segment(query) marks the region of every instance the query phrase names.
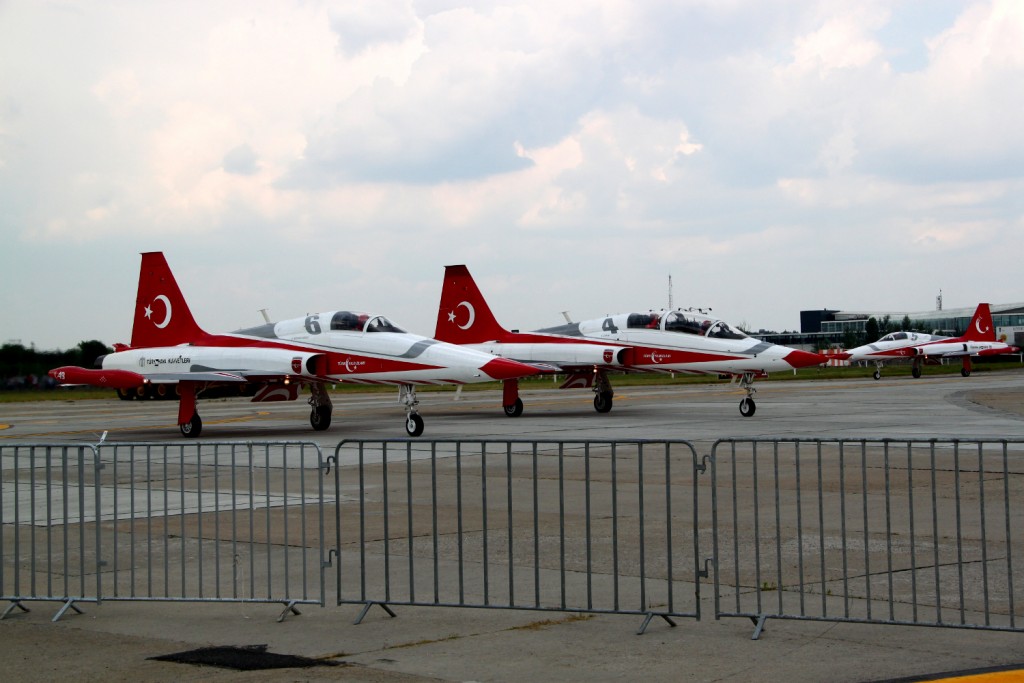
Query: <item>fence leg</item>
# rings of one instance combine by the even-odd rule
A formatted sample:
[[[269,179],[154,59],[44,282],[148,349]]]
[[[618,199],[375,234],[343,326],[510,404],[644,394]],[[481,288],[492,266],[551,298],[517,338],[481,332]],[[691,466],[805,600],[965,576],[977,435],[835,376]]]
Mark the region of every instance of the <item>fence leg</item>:
[[[26,607],[18,600],[12,600],[10,605],[6,608],[2,614],[0,614],[0,620],[4,619],[16,608],[20,609],[23,612],[29,612],[30,610]]]
[[[751,617],[751,621],[755,624],[755,629],[751,639],[754,640],[758,640],[765,626],[768,616],[767,614],[761,614],[758,618]]]
[[[664,614],[648,612],[642,625],[635,635],[643,635],[652,620],[655,616],[659,616],[669,624],[673,628],[677,626],[676,622],[674,621],[668,616]]]
[[[357,618],[353,623],[353,625],[359,625],[373,605],[378,605],[386,611],[392,618],[396,618],[398,616],[384,603],[371,601],[366,603],[363,609]]]
[[[293,600],[287,602],[285,608],[279,616],[276,621],[279,623],[283,621],[290,612],[296,615],[301,615],[301,613],[295,606],[297,601]]]
[[[68,609],[71,609],[80,614],[84,613],[74,604],[75,600],[74,598],[69,598],[65,600],[64,604],[51,620],[52,622],[56,622],[65,614]]]

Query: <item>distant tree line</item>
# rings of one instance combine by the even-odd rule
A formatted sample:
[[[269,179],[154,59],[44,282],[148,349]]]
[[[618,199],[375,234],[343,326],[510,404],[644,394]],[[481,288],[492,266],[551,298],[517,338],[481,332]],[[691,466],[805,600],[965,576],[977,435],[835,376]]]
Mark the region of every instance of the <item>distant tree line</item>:
[[[91,368],[96,358],[114,350],[98,340],[80,341],[76,348],[67,350],[41,351],[18,344],[10,343],[0,346],[0,389],[25,388],[49,385],[47,372],[54,368],[69,365]]]

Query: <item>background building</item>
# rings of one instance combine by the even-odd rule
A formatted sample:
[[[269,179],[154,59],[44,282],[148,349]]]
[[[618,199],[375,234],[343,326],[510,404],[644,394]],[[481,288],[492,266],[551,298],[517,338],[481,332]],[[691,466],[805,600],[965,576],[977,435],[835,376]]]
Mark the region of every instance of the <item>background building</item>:
[[[977,306],[967,308],[948,308],[923,312],[863,310],[859,311],[847,311],[836,309],[805,310],[800,312],[801,328],[800,333],[774,333],[760,332],[751,334],[767,341],[807,350],[822,349],[831,347],[848,348],[877,340],[864,338],[868,320],[873,317],[879,325],[881,330],[879,337],[890,331],[902,329],[904,323],[909,319],[911,329],[926,333],[953,336],[961,335],[966,330]],[[1024,302],[1001,304],[990,304],[997,339],[1024,348]]]

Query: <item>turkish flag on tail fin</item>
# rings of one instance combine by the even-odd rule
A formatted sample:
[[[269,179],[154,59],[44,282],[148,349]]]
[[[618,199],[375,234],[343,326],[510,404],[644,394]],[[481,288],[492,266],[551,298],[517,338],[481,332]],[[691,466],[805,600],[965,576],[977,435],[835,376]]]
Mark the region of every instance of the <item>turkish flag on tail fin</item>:
[[[131,344],[133,348],[161,346],[171,346],[197,341],[207,335],[196,323],[166,261],[162,252],[143,253],[134,318]]]
[[[996,341],[995,330],[988,303],[981,303],[978,306],[963,337],[966,341]]]
[[[469,344],[501,340],[511,334],[496,321],[496,320],[466,266],[462,265],[446,266],[434,338],[440,341],[457,344]]]

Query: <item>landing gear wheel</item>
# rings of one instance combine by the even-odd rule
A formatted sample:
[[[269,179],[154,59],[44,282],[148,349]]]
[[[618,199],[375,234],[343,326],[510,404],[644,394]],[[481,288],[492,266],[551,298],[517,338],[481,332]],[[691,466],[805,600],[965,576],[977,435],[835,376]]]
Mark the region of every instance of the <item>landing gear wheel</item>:
[[[523,403],[520,398],[516,398],[515,402],[510,405],[504,405],[503,407],[505,415],[509,417],[517,417],[521,415],[523,411]]]
[[[881,374],[879,370],[876,369],[873,374],[873,378],[878,381],[881,377]]]
[[[921,368],[917,366],[913,366],[915,367],[912,367],[912,376],[915,378],[920,378],[922,373]]]
[[[741,400],[739,407],[740,414],[745,417],[749,417],[753,416],[756,410],[756,406],[754,400],[748,397]]]
[[[120,400],[134,400],[135,396],[134,392],[128,389],[117,389],[116,391],[118,396]]]
[[[961,368],[961,373],[962,377],[969,377],[971,373],[971,371],[965,368]]]
[[[417,413],[412,413],[407,417],[406,426],[406,432],[411,437],[416,437],[422,434],[424,427],[424,421]]]
[[[595,395],[594,402],[594,408],[599,413],[607,413],[612,409],[613,403],[613,394],[610,392],[599,392]]]
[[[331,405],[322,405],[313,407],[310,414],[310,423],[314,430],[319,431],[324,431],[328,429],[331,423],[332,409]]]
[[[198,413],[194,413],[190,421],[179,425],[179,428],[182,435],[187,438],[197,438],[200,434],[202,430],[202,422]]]

